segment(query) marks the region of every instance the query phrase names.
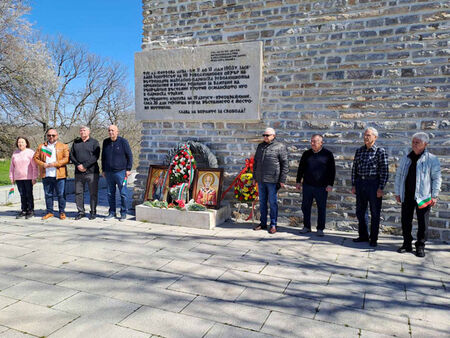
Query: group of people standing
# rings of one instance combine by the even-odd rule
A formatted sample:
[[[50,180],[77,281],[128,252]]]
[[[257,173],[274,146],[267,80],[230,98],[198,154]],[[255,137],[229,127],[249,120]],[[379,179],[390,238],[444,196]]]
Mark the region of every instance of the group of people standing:
[[[401,216],[403,243],[398,252],[412,252],[412,225],[414,210],[416,211],[418,226],[417,236],[415,244],[417,257],[425,257],[425,245],[431,207],[436,204],[442,182],[439,159],[427,150],[430,138],[424,131],[412,135],[412,151],[401,159],[395,178],[395,195],[397,202],[401,203]],[[376,128],[368,127],[364,133],[364,145],[357,149],[353,160],[351,176],[352,187],[351,192],[356,195],[356,214],[358,221],[358,237],[352,240],[356,242],[368,242],[371,247],[377,247],[383,194],[389,178],[388,157],[386,150],[376,145],[378,134]],[[297,189],[302,191],[302,207],[304,227],[299,232],[305,234],[311,232],[311,209],[315,199],[318,213],[317,224],[317,236],[323,236],[326,220],[326,208],[328,193],[332,192],[336,173],[334,157],[331,151],[323,147],[323,137],[319,134],[313,134],[310,141],[311,148],[303,153],[298,168],[296,182]],[[286,147],[276,139],[276,134],[274,128],[266,128],[263,134],[264,141],[259,144],[255,153],[254,176],[258,186],[260,206],[260,222],[253,230],[267,229],[272,234],[276,233],[278,212],[277,191],[284,186],[289,170],[288,153]],[[268,201],[270,208],[270,218],[268,221]],[[370,211],[370,231],[369,226],[368,206]]]
[[[118,126],[112,125],[108,127],[109,137],[103,141],[102,152],[97,140],[91,137],[89,127],[85,126],[79,128],[80,137],[75,139],[70,151],[68,145],[58,140],[59,135],[56,129],[50,128],[46,133],[47,141],[39,145],[35,151],[30,149],[30,144],[26,137],[19,136],[16,141],[17,150],[12,154],[10,170],[10,179],[12,184],[16,183],[21,197],[21,209],[16,218],[29,218],[34,216],[33,186],[38,176],[42,179],[46,206],[46,213],[41,219],[48,219],[54,216],[54,197],[56,192],[59,211],[59,218],[62,220],[66,219],[66,197],[65,193],[67,173],[67,165],[71,161],[75,166],[75,199],[78,213],[74,220],[79,220],[86,216],[84,204],[84,194],[85,186],[88,186],[90,198],[90,210],[89,219],[95,219],[97,215],[98,191],[98,186],[100,171],[98,161],[101,155],[102,174],[107,181],[108,189],[109,212],[105,220],[116,217],[116,188],[120,193],[121,204],[119,220],[125,220],[127,212],[127,179],[130,175],[133,161],[132,152],[127,140],[119,136]]]
[[[97,162],[101,154],[102,173],[108,183],[108,192],[109,212],[105,220],[116,217],[116,187],[120,193],[121,204],[119,220],[125,220],[127,211],[127,194],[126,183],[132,167],[133,156],[127,140],[119,136],[119,130],[114,124],[108,127],[109,137],[104,140],[101,153],[98,141],[90,137],[90,129],[84,125],[80,129],[80,137],[74,141],[70,152],[67,145],[58,140],[58,132],[54,129],[49,129],[46,134],[47,141],[39,145],[35,152],[31,151],[29,141],[24,137],[18,137],[16,141],[17,150],[13,153],[10,170],[11,183],[16,183],[21,196],[21,211],[16,217],[32,217],[34,213],[34,206],[32,189],[39,174],[42,179],[45,194],[46,212],[42,219],[54,217],[53,203],[54,191],[58,199],[60,219],[65,219],[65,186],[67,175],[67,164],[71,161],[75,166],[75,196],[78,213],[75,220],[85,217],[84,198],[85,185],[88,185],[90,196],[90,212],[89,219],[95,219],[98,196],[99,167]],[[401,220],[404,241],[398,252],[412,252],[412,222],[415,209],[419,226],[415,243],[417,256],[424,257],[430,210],[437,202],[441,184],[441,174],[439,161],[437,157],[428,152],[429,137],[426,133],[420,132],[412,136],[412,151],[401,159],[395,178],[395,194],[397,202],[401,203]],[[378,134],[376,128],[368,127],[364,133],[364,145],[357,149],[353,161],[351,176],[352,187],[351,192],[356,195],[356,214],[358,221],[358,236],[353,242],[368,242],[372,248],[377,246],[382,203],[385,187],[389,179],[388,156],[385,149],[376,145]],[[311,148],[303,153],[298,168],[296,182],[297,189],[302,191],[302,209],[304,226],[300,232],[304,234],[311,232],[311,210],[314,199],[318,208],[317,235],[324,236],[328,192],[332,192],[336,173],[334,157],[331,151],[325,148],[322,135],[314,134],[311,138]],[[272,234],[276,233],[278,213],[277,191],[285,185],[289,170],[288,153],[285,145],[277,140],[275,130],[267,127],[263,134],[264,140],[258,145],[254,158],[254,176],[258,186],[260,206],[260,223],[253,230],[267,229]],[[369,226],[368,205],[370,212],[370,231]],[[268,219],[268,201],[270,208],[270,214]]]

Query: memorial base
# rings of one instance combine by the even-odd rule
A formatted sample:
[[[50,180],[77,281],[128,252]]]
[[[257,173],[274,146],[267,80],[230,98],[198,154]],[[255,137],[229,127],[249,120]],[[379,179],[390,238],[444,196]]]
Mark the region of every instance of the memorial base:
[[[136,206],[136,221],[144,221],[152,223],[180,226],[203,229],[212,229],[216,226],[221,224],[231,217],[231,209],[228,204],[223,206],[217,210],[210,209],[209,211],[188,211],[173,209],[163,209],[146,206],[141,204]]]

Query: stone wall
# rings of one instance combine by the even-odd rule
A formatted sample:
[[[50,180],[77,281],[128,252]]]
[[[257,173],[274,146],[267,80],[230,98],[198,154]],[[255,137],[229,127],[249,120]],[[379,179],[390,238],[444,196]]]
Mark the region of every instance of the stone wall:
[[[143,122],[138,187],[135,191],[135,199],[141,199],[149,164],[161,164],[167,151],[181,141],[192,139],[202,142],[209,146],[219,159],[219,164],[228,174],[227,183],[243,165],[245,158],[253,154],[264,126],[272,126],[277,130],[279,139],[288,146],[290,157],[289,184],[294,185],[298,162],[303,151],[308,148],[310,135],[321,132],[325,137],[326,147],[335,153],[337,168],[337,177],[334,191],[329,197],[328,226],[343,228],[355,226],[354,197],[351,193],[351,165],[355,149],[363,144],[362,135],[365,127],[370,126],[377,128],[380,134],[378,144],[387,148],[390,158],[390,177],[383,203],[382,221],[385,231],[400,224],[400,209],[393,197],[393,180],[398,159],[409,151],[411,134],[421,130],[431,134],[430,151],[440,157],[443,174],[443,185],[439,205],[432,212],[430,237],[448,240],[450,236],[449,187],[449,123],[448,103],[450,71],[449,60],[449,3],[438,1],[403,1],[348,0],[320,1],[281,0],[227,0],[205,1],[173,0],[159,1],[143,0],[143,50],[260,40],[264,45],[264,79],[261,103],[262,122],[258,123],[166,122]],[[290,190],[280,193],[280,217],[301,216],[300,206],[301,196],[297,191]]]

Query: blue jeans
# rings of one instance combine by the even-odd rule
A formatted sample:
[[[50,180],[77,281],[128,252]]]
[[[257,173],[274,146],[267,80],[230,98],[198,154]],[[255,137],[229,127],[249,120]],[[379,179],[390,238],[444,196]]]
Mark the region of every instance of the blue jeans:
[[[260,221],[262,226],[267,226],[267,202],[269,199],[270,211],[270,226],[277,226],[278,207],[277,200],[277,190],[276,183],[258,183],[258,187],[260,206]]]
[[[116,185],[119,191],[121,203],[121,210],[120,208],[121,215],[126,215],[127,211],[127,187],[123,183],[125,177],[126,171],[122,170],[117,172],[105,172],[105,176],[108,186],[108,199],[110,208],[109,209],[109,214],[116,214]]]
[[[356,214],[358,221],[358,227],[359,237],[365,239],[369,239],[368,227],[369,219],[368,221],[367,204],[369,204],[371,217],[370,236],[370,240],[375,243],[378,239],[380,217],[382,202],[382,198],[377,198],[377,192],[379,185],[379,179],[357,179],[355,183],[356,193]]]
[[[328,193],[325,187],[317,187],[306,184],[303,184],[303,188],[302,209],[304,221],[304,227],[311,229],[311,210],[314,198],[316,201],[318,211],[317,228],[319,230],[325,230],[326,214],[326,209],[327,197]]]
[[[42,179],[45,196],[46,205],[47,213],[54,213],[53,207],[54,201],[54,192],[55,190],[58,200],[58,204],[60,214],[61,213],[65,212],[66,201],[65,190],[65,186],[66,180],[65,178],[61,179],[57,179],[54,177],[46,177]]]

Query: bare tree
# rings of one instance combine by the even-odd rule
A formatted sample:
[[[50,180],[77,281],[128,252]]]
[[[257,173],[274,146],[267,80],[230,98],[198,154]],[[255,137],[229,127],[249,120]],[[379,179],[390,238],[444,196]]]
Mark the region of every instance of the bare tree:
[[[19,125],[28,125],[44,119],[49,102],[47,95],[55,89],[56,77],[51,66],[50,57],[44,44],[34,38],[30,25],[23,17],[29,10],[26,0],[0,0],[0,116],[4,122]],[[30,119],[30,115],[37,118]]]
[[[31,26],[23,17],[29,10],[26,0],[0,0],[0,121],[18,126],[31,125],[39,125],[44,131],[51,125],[63,130],[70,130],[72,126],[84,124],[98,129],[112,123],[117,124],[130,124],[129,118],[133,109],[133,97],[131,91],[125,85],[127,80],[125,68],[119,64],[91,53],[84,47],[60,37],[33,38]],[[126,115],[125,120],[121,115]]]

